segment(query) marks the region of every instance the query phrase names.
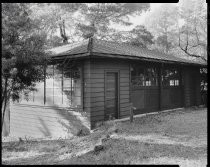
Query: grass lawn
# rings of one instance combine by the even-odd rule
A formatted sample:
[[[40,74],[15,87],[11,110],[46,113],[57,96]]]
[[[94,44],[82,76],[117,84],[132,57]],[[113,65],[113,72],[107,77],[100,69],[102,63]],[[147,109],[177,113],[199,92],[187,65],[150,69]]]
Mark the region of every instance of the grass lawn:
[[[197,109],[191,108],[188,109],[164,113],[160,113],[156,115],[149,115],[139,118],[135,118],[133,123],[128,122],[130,121],[119,122],[103,126],[93,133],[88,136],[80,137],[76,137],[70,140],[44,141],[32,141],[21,143],[16,142],[2,143],[2,160],[3,164],[178,164],[181,166],[206,166],[207,162],[207,109],[203,108]],[[100,141],[101,136],[106,136],[109,134],[108,138],[102,140],[103,149],[99,151],[93,151],[92,149],[96,143]],[[118,129],[110,134],[111,129]]]

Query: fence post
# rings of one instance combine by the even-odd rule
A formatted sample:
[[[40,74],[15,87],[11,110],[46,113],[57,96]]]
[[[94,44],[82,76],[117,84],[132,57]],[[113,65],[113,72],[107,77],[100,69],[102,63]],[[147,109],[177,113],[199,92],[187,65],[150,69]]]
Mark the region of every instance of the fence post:
[[[133,105],[134,104],[130,103],[130,121],[132,124],[133,120]]]
[[[134,115],[133,111],[137,109],[133,106],[133,103],[130,103],[130,121],[132,124],[133,120],[133,115]]]

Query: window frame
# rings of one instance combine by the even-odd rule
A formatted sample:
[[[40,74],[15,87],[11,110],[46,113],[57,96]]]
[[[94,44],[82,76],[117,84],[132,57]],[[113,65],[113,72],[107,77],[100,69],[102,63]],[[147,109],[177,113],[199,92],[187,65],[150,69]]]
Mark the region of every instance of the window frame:
[[[132,82],[134,78],[137,79],[135,78],[139,78],[142,76],[137,75],[133,76],[131,70],[130,76],[131,74],[131,79],[130,84],[131,82],[131,87],[135,89],[136,88],[146,88],[157,87],[159,86],[158,75],[158,67],[156,65],[152,66],[150,65],[136,64],[132,64],[131,67],[134,71],[136,67],[136,72],[138,75],[139,71],[138,69],[143,69],[143,74],[142,79],[143,77],[142,85],[133,85]],[[149,71],[154,71],[155,77],[150,78],[149,73],[145,73]],[[151,84],[154,83],[154,78],[155,80],[155,84]],[[149,77],[149,80],[147,80],[147,77]],[[151,70],[146,70],[148,69],[153,69]]]
[[[181,82],[181,69],[178,67],[171,67],[167,66],[162,68],[161,77],[161,83],[163,87],[180,87],[182,83]],[[173,72],[171,76],[170,75],[168,76],[167,77],[163,75],[166,70],[170,71],[168,72]],[[166,77],[168,80],[168,84],[167,85],[165,81]],[[172,76],[174,77],[170,79],[169,77],[170,77]],[[174,82],[173,83],[173,84],[170,83]],[[176,76],[173,76],[174,75]]]

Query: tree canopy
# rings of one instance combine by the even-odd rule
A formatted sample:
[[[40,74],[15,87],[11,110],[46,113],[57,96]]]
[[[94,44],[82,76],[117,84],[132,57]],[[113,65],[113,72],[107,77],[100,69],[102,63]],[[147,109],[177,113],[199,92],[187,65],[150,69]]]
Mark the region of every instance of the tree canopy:
[[[17,100],[19,98],[19,94],[22,90],[29,89],[29,90],[33,89],[36,82],[43,79],[43,70],[39,67],[44,63],[46,59],[45,52],[45,41],[46,35],[43,33],[37,31],[37,26],[33,20],[29,18],[30,11],[27,4],[15,3],[3,3],[2,6],[2,91],[2,99],[1,103],[6,102],[7,97],[12,97],[13,100]]]
[[[163,4],[157,9],[153,11],[148,14],[146,19],[148,24],[145,24],[146,28],[154,35],[155,39],[155,45],[153,45],[154,48],[163,51],[167,53],[173,53],[174,55],[178,55],[182,57],[189,58],[197,58],[201,57],[203,59],[207,59],[207,6],[205,1],[191,0],[182,0],[176,4]]]
[[[72,3],[64,3],[58,4],[54,3],[50,4],[30,4],[30,8],[32,11],[31,17],[37,20],[37,23],[41,29],[45,30],[48,35],[49,44],[55,44],[59,45],[66,42],[74,42],[80,40],[89,36],[92,32],[96,38],[103,39],[112,40],[112,36],[119,32],[110,26],[110,25],[114,23],[118,25],[128,26],[132,24],[129,20],[129,15],[140,15],[144,11],[149,10],[149,4],[145,4],[119,3],[90,3],[92,4],[85,3],[81,3],[76,4]],[[56,38],[57,43],[51,42]]]
[[[152,34],[144,27],[146,26],[137,26],[130,31],[131,35],[130,43],[133,45],[138,46],[145,48],[149,48],[152,44],[154,44],[153,38],[154,38]]]

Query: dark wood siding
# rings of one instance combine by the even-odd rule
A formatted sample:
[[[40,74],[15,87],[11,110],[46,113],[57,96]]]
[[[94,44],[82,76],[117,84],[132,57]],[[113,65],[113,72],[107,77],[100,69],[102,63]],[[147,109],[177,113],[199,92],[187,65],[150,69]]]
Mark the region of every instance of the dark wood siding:
[[[156,67],[158,72],[158,83],[160,83],[156,86],[139,86],[137,87],[135,86],[131,88],[131,101],[133,104],[137,109],[134,113],[135,114],[139,114],[157,111],[160,110],[175,108],[178,108],[183,106],[183,88],[181,84],[181,81],[179,86],[163,86],[162,83],[161,78],[161,74],[163,69],[162,65],[155,64],[151,64],[150,63],[151,67]],[[139,63],[139,66],[143,66],[146,64]],[[174,68],[180,69],[180,65]]]
[[[157,111],[160,109],[159,106],[159,99],[160,101],[159,92],[159,87],[141,87],[143,88],[133,89],[132,88],[131,95],[131,101],[133,104],[137,109],[134,113],[136,114],[140,114],[145,113]],[[173,108],[178,108],[183,106],[182,101],[182,88],[180,87],[163,87],[161,91],[161,110]]]
[[[183,82],[184,88],[183,86],[184,92],[184,106],[187,107],[191,106],[200,105],[201,103],[200,83],[200,72],[198,67],[189,67],[187,66],[183,68]]]
[[[131,92],[131,101],[133,104],[133,106],[137,108],[134,114],[141,114],[147,112],[152,112],[158,110],[159,106],[159,90],[157,86],[152,87],[152,86],[150,87],[146,87],[138,88],[134,89],[134,87]]]
[[[83,73],[84,79],[83,77],[84,81],[84,85],[83,83],[84,89],[83,87],[84,93],[83,91],[84,98],[83,96],[84,104],[83,102],[84,106],[84,110],[87,114],[88,112],[89,119],[90,121],[90,106],[91,96],[91,92],[90,87],[91,83],[93,83],[91,79],[90,78],[90,61],[88,60],[87,59],[84,63],[84,69]]]
[[[103,119],[108,120],[111,118],[115,118],[115,119],[119,118],[119,106],[118,108],[119,102],[118,104],[119,98],[118,92],[119,84],[118,82],[119,78],[119,71],[105,71],[105,118]]]
[[[182,87],[180,86],[176,87],[164,87],[162,88],[161,99],[162,99],[161,104],[162,110],[167,109],[178,108],[183,106],[182,101],[182,95],[183,97],[182,91]]]
[[[119,117],[121,118],[129,115],[129,73],[129,63],[123,61],[115,60],[108,60],[90,59],[92,60],[88,60],[85,62],[84,71],[84,84],[85,86],[84,91],[85,89],[84,96],[84,101],[85,110],[90,112],[91,128],[95,127],[95,124],[98,122],[104,121],[105,99],[105,72],[106,70],[111,71],[119,71]]]
[[[195,72],[194,73],[196,78],[195,83],[195,91],[196,103],[197,107],[199,105],[201,105],[201,79],[200,68],[195,68]]]

